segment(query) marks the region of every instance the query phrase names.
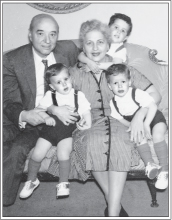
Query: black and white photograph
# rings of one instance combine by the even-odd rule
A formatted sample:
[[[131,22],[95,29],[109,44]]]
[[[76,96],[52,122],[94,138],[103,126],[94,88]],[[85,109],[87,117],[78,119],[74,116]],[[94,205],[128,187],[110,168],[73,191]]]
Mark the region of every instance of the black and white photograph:
[[[170,200],[170,104],[170,13],[171,1],[122,1],[1,1],[1,131],[1,219],[109,219],[171,219]]]

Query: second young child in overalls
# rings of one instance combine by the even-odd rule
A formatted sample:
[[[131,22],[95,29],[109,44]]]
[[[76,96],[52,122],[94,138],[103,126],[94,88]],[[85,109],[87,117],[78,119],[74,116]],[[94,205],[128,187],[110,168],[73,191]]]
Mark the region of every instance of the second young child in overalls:
[[[167,188],[168,184],[168,154],[167,145],[165,141],[165,135],[167,128],[166,121],[161,111],[157,110],[157,106],[154,101],[152,97],[146,92],[139,89],[135,89],[131,87],[130,73],[129,69],[126,65],[122,64],[114,64],[108,68],[106,72],[106,76],[109,87],[114,94],[114,96],[110,103],[111,109],[111,116],[115,118],[125,125],[129,127],[133,117],[138,110],[142,107],[148,108],[148,111],[144,121],[145,138],[143,140],[137,147],[139,153],[145,164],[146,168],[146,174],[148,178],[153,179],[157,176],[157,180],[154,186],[159,189],[163,189]],[[159,161],[159,165],[155,164],[147,141],[153,139],[155,152],[157,156]]]

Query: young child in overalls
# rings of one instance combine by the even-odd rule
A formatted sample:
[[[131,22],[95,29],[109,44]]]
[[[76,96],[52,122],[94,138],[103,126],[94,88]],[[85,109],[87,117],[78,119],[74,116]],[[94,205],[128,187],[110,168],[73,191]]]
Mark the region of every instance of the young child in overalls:
[[[39,114],[44,118],[45,122],[41,131],[40,132],[40,136],[37,142],[29,161],[28,168],[28,177],[26,182],[20,194],[20,198],[28,198],[38,186],[40,182],[37,177],[37,174],[40,168],[42,162],[51,146],[57,146],[57,151],[59,166],[59,184],[57,184],[57,198],[68,197],[70,193],[69,186],[68,178],[70,170],[70,154],[72,150],[72,132],[77,128],[81,130],[89,129],[91,126],[91,121],[90,104],[87,100],[85,96],[82,92],[73,89],[71,79],[67,67],[60,63],[56,63],[48,67],[46,73],[46,80],[49,85],[50,89],[45,95],[38,105],[37,109],[39,110]],[[46,112],[48,108],[53,104],[57,106],[62,106],[66,105],[75,108],[79,115],[77,123],[71,124],[66,125],[54,115],[48,115]]]
[[[146,168],[146,174],[148,178],[153,179],[157,176],[157,180],[154,186],[159,189],[166,189],[168,185],[168,154],[167,145],[165,141],[165,135],[167,128],[166,121],[161,111],[157,110],[157,106],[151,96],[147,92],[137,89],[131,87],[130,73],[129,69],[126,65],[122,64],[114,64],[107,69],[106,74],[107,81],[110,88],[114,94],[114,96],[110,103],[111,109],[111,116],[115,118],[125,125],[129,127],[133,117],[138,110],[142,107],[149,108],[146,116],[144,122],[145,137],[142,142],[138,144],[137,148],[139,153],[145,164]],[[159,161],[159,165],[155,164],[147,141],[153,139],[155,152],[157,156]]]

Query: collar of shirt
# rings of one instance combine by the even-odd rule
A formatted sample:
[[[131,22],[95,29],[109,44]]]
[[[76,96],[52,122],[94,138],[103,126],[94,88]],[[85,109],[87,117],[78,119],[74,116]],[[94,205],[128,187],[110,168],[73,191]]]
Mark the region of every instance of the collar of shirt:
[[[129,87],[129,88],[126,94],[124,95],[126,96],[120,97],[116,95],[115,96],[115,100],[118,101],[129,100],[131,96],[132,88],[133,87]]]
[[[70,94],[65,95],[60,93],[56,91],[56,97],[58,101],[59,99],[62,100],[71,100],[69,99],[73,98],[74,94],[74,89],[72,88],[70,92],[68,93]]]
[[[110,50],[116,51],[116,49],[123,45],[123,41],[122,43],[112,43],[110,47]]]
[[[40,64],[40,62],[41,64],[43,59],[46,60],[44,59],[48,60],[48,66],[49,66],[54,63],[56,63],[56,62],[53,52],[52,52],[45,58],[40,57],[36,52],[33,46],[32,49],[35,63],[36,66]]]
[[[44,59],[42,58],[38,55],[33,47],[32,46],[33,55],[35,64],[35,68],[36,84],[36,96],[35,105],[36,107],[39,103],[39,102],[44,95],[44,74],[45,66],[42,61]],[[56,62],[53,52],[52,52],[45,58],[43,58],[48,60],[48,66],[49,66],[56,63]]]

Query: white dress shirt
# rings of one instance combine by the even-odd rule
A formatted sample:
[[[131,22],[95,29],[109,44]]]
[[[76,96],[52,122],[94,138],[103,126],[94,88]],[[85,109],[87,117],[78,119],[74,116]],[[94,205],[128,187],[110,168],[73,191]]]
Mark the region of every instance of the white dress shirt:
[[[35,65],[36,82],[36,96],[35,107],[37,107],[39,103],[39,101],[43,98],[44,94],[44,74],[45,66],[42,61],[43,60],[35,51],[33,47],[33,53]],[[49,61],[48,62],[48,66],[49,66],[56,63],[56,60],[55,60],[53,52],[52,52],[45,58],[44,59],[45,60]]]
[[[36,94],[35,107],[38,106],[39,103],[42,98],[43,98],[44,94],[44,74],[45,66],[42,61],[43,59],[48,61],[48,66],[49,66],[56,63],[56,61],[53,52],[50,53],[47,57],[43,58],[42,58],[36,53],[34,48],[32,46],[32,50],[34,59],[35,66],[36,84]],[[19,118],[19,124],[20,128],[24,128],[26,124],[26,122],[22,122],[21,120],[21,116],[22,112],[21,111]]]

